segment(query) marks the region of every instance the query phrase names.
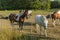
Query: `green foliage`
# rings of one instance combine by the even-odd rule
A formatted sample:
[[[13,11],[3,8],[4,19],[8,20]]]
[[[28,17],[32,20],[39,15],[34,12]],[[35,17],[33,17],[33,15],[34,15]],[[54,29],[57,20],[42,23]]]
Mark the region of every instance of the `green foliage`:
[[[44,9],[42,10],[46,9],[46,10],[50,8],[50,1],[48,0],[43,1],[39,0],[31,0],[29,1],[27,0],[23,2],[23,0],[20,1],[22,2],[20,2],[23,6],[22,5],[23,8],[21,9]]]
[[[60,1],[52,1],[51,4],[51,8],[60,8]]]
[[[41,9],[43,9],[48,10],[50,7],[50,1],[48,0],[46,0],[41,3],[42,5],[41,4]]]
[[[9,9],[49,9],[50,7],[50,1],[46,0],[45,1],[43,0],[44,1],[38,0],[0,0],[0,9],[4,9],[2,10]]]

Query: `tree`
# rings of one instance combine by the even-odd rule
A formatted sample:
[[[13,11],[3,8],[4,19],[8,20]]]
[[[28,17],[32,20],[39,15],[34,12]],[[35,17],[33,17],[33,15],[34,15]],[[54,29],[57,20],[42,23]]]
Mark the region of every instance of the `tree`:
[[[1,0],[3,1],[0,0],[1,1],[0,6],[0,10],[1,8],[4,9],[49,9],[50,7],[50,1],[48,0],[42,0],[44,1],[38,0]]]
[[[38,0],[20,0],[20,8],[23,9],[46,9],[46,10],[50,8],[50,1],[48,0],[42,0],[44,1]]]

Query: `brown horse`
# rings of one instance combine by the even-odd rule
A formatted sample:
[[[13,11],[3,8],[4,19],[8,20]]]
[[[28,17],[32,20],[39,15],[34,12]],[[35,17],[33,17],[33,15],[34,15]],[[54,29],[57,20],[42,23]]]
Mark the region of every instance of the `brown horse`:
[[[52,18],[53,25],[54,27],[57,19],[59,23],[60,15],[60,11],[55,11],[51,14],[49,14],[45,17],[50,18]]]
[[[15,22],[18,22],[14,19],[16,18],[16,14],[11,13],[9,16],[9,19],[12,24]]]
[[[19,17],[19,29],[20,27],[22,31],[23,28],[23,24],[25,20],[25,16],[27,20],[28,16],[28,10],[25,10],[24,14],[23,15]]]
[[[20,23],[19,24],[19,27],[22,31],[23,27],[23,24],[25,20],[25,17],[28,18],[28,10],[24,10],[26,11],[20,16],[19,15],[19,20],[17,21],[16,18],[17,18],[16,14],[12,14],[12,12],[9,16],[9,19],[12,25],[15,21],[16,22]]]

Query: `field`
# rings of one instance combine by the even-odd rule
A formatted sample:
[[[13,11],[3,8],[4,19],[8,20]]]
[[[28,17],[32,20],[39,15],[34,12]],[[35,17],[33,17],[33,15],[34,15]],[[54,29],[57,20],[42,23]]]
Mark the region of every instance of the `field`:
[[[41,10],[35,10],[32,12],[32,16],[27,20],[28,19],[25,20],[23,32],[19,32],[18,28],[18,24],[16,23],[15,22],[13,28],[10,24],[9,20],[7,19],[8,20],[4,19],[0,19],[0,40],[60,40],[60,25],[58,23],[56,27],[53,27],[52,25],[52,21],[51,20],[53,19],[48,19],[49,22],[48,23],[47,33],[48,35],[46,38],[44,35],[44,30],[42,26],[42,34],[40,35],[34,32],[34,25],[32,25],[34,22],[34,16],[39,14],[47,16],[46,15],[52,12],[49,11]],[[20,11],[16,10],[10,10],[8,11],[0,11],[0,15],[6,16],[7,15],[10,13],[15,12],[13,13],[18,13]],[[32,27],[32,32],[30,34],[31,29],[30,31],[30,27]]]

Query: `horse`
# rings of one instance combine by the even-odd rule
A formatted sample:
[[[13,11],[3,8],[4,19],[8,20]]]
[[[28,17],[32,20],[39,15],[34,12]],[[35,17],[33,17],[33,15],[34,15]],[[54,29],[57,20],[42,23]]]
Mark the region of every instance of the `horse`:
[[[42,26],[44,27],[45,36],[47,36],[46,29],[47,29],[48,21],[47,18],[44,15],[37,15],[35,16],[34,21],[35,21],[35,29],[38,30],[36,31],[38,33],[41,32],[41,28]],[[39,25],[38,27],[37,25]],[[40,34],[42,34],[40,33]],[[39,27],[40,26],[40,27]],[[40,29],[39,28],[40,28]],[[39,31],[40,30],[40,31]]]
[[[28,17],[29,15],[28,10],[25,10],[24,12],[18,15],[12,13],[9,15],[9,19],[12,25],[14,22],[18,22],[19,23],[19,27],[22,31],[23,28],[23,25],[26,17],[26,19],[30,18]],[[17,18],[17,16],[18,16],[18,17]]]
[[[55,23],[56,25],[56,21],[57,19],[59,23],[60,15],[60,10],[57,11],[55,11],[52,13],[47,15],[46,17],[48,18],[52,18],[53,26],[56,26]]]
[[[20,13],[15,16],[17,17],[16,20],[20,19],[19,18],[22,14],[23,12],[24,14],[25,10],[20,11],[22,12],[18,12]],[[28,11],[28,18],[27,19],[31,17],[32,15],[32,10],[28,10],[27,13]]]

